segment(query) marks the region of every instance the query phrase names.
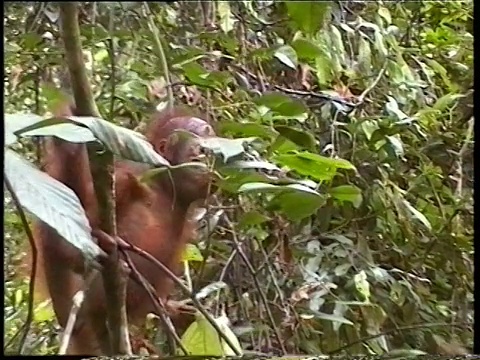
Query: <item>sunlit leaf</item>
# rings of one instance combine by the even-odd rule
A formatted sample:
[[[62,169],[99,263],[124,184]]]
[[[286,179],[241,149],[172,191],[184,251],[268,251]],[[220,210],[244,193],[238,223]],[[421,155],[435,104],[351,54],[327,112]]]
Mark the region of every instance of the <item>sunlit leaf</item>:
[[[276,125],[274,128],[280,135],[285,137],[294,143],[310,151],[314,151],[316,146],[316,142],[315,138],[311,132],[303,131],[299,129],[290,126],[282,125]]]
[[[285,45],[277,49],[274,53],[274,57],[275,57],[281,62],[285,65],[293,69],[296,69],[298,61],[298,59],[297,55],[295,51],[291,46]]]
[[[184,261],[197,262],[202,262],[204,259],[198,247],[194,244],[187,244],[187,245],[182,256],[182,260]]]
[[[367,280],[367,276],[364,270],[363,270],[358,273],[353,278],[355,286],[358,292],[362,297],[364,300],[369,301],[370,297],[370,285],[368,281]]]
[[[331,1],[303,1],[299,2],[289,1],[285,3],[289,15],[298,28],[305,32],[306,34],[313,35],[322,28],[325,19],[329,13],[331,5]]]
[[[279,114],[286,117],[294,118],[298,116],[303,115],[308,111],[307,107],[300,101],[278,92],[273,92],[262,95],[254,100],[257,105],[262,105]]]
[[[40,220],[47,224],[68,242],[81,251],[88,263],[93,261],[103,252],[93,240],[91,236],[91,229],[83,208],[76,194],[68,187],[37,169],[14,152],[8,149],[5,152],[5,175],[11,183],[12,187],[22,206]]]
[[[190,325],[181,338],[182,343],[190,355],[230,356],[234,356],[235,354],[234,350],[229,347],[222,338],[220,338],[217,332],[207,319],[204,318],[203,315],[198,315],[196,321]],[[222,317],[215,320],[219,327],[240,353],[242,351],[240,344],[238,340],[227,324],[227,319]],[[178,350],[180,355],[182,353]]]
[[[323,53],[319,46],[309,40],[300,38],[300,39],[295,39],[291,46],[295,49],[296,53],[300,59],[304,59],[313,60],[322,55]]]
[[[404,205],[411,215],[413,219],[415,219],[421,222],[428,230],[432,230],[432,227],[429,221],[425,216],[424,214],[423,214],[414,207],[406,199],[402,199]]]
[[[334,199],[341,201],[347,201],[352,203],[355,208],[358,208],[361,204],[363,199],[361,190],[357,187],[353,185],[343,185],[332,188],[328,191]]]
[[[230,32],[234,27],[235,22],[237,21],[231,12],[230,5],[228,1],[218,1],[216,7],[220,18],[220,22],[219,23],[222,30],[226,33]]]

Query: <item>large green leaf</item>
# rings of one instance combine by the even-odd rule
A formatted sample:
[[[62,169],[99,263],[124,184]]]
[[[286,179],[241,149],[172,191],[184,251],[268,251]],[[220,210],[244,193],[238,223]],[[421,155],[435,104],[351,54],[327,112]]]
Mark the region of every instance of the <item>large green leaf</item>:
[[[325,204],[326,198],[313,189],[301,184],[275,185],[266,183],[250,182],[242,185],[238,191],[241,192],[274,193],[279,193],[269,202],[268,207],[272,210],[278,210],[284,213],[290,220],[295,221],[300,220],[315,213],[316,210]]]
[[[289,16],[300,30],[309,35],[313,35],[322,28],[325,19],[329,12],[331,4],[331,1],[287,1],[285,3]]]
[[[313,60],[322,55],[323,53],[319,46],[309,40],[300,38],[293,41],[292,46],[295,50],[297,54],[300,59]]]
[[[329,181],[334,177],[338,169],[356,169],[349,161],[342,159],[333,159],[316,154],[307,152],[297,152],[299,153],[287,154],[283,154],[274,156],[273,160],[278,162],[302,175],[310,176],[320,181]]]
[[[5,129],[4,127],[5,135],[5,145],[10,145],[17,141],[17,137],[15,132],[23,128],[37,123],[43,120],[41,116],[33,114],[5,114]]]
[[[236,355],[234,352],[218,334],[214,327],[210,323],[203,315],[198,315],[197,320],[189,326],[180,340],[190,355],[230,356]],[[237,349],[240,353],[242,350],[239,341],[232,331],[228,326],[225,318],[222,317],[215,320],[219,327]]]
[[[300,101],[278,92],[270,92],[272,93],[267,93],[258,98],[255,99],[255,103],[258,105],[262,105],[268,108],[272,111],[278,114],[287,118],[296,118],[303,115],[307,114],[307,107]]]
[[[40,135],[47,136],[56,136],[71,139],[79,132],[75,128],[67,125],[77,125],[90,130],[94,137],[100,141],[104,146],[114,154],[124,159],[151,164],[157,166],[169,166],[168,161],[158,154],[142,135],[136,132],[95,117],[72,117],[65,118],[53,118],[44,120],[21,130],[17,131],[17,135],[26,136]],[[81,140],[88,140],[88,135]]]
[[[203,148],[208,149],[217,155],[221,156],[221,157],[225,163],[231,159],[241,155],[245,153],[246,147],[245,146],[257,139],[252,137],[246,138],[231,139],[219,137],[211,137],[209,138],[199,138],[198,142]]]
[[[11,184],[16,195],[21,205],[36,217],[51,227],[67,241],[81,251],[87,261],[92,261],[103,253],[91,238],[91,229],[83,208],[76,194],[68,187],[39,170],[8,148],[5,153],[5,175]]]
[[[315,151],[316,142],[315,137],[311,133],[292,127],[284,125],[277,125],[274,130],[278,131],[280,135],[285,137],[294,143],[310,151]]]
[[[219,122],[218,126],[220,133],[224,134],[228,134],[239,135],[246,137],[254,137],[267,138],[267,139],[275,137],[278,134],[271,127],[253,122],[242,123],[230,121],[223,121]]]
[[[286,45],[279,47],[274,53],[274,57],[276,58],[285,65],[291,68],[292,69],[296,69],[298,62],[298,57],[295,50],[291,46],[287,45]]]
[[[339,201],[344,202],[344,201],[351,202],[356,209],[361,205],[362,201],[362,194],[361,190],[357,187],[353,185],[343,185],[332,188],[329,192],[333,198]]]

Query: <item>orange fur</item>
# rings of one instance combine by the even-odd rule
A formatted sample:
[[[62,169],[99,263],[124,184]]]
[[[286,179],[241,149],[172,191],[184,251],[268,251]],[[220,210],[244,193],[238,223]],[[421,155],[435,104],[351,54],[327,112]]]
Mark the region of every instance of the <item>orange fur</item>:
[[[200,175],[185,171],[173,175],[173,181],[167,176],[148,186],[139,182],[137,177],[149,169],[148,165],[125,161],[116,161],[115,167],[117,235],[150,253],[173,271],[178,273],[181,254],[186,244],[193,236],[193,225],[188,216],[190,206],[197,200],[207,197],[208,179],[204,174]],[[40,222],[36,222],[34,228],[36,244],[39,251],[39,263],[37,281],[39,291],[50,295],[55,313],[60,325],[65,328],[72,303],[72,296],[84,286],[84,270],[82,257],[76,249],[58,236],[52,229]],[[72,189],[80,199],[93,229],[98,228],[98,208],[85,144],[72,144],[59,139],[47,139],[44,156],[45,171]],[[101,349],[97,339],[105,336],[107,330],[105,324],[105,299],[101,277],[97,276],[91,286],[87,298],[78,317],[68,350],[68,354],[97,355],[107,354],[108,349]],[[189,160],[192,151],[183,145],[168,141],[172,132],[178,129],[185,129],[203,136],[213,135],[213,129],[203,120],[187,116],[182,112],[169,111],[163,114],[155,113],[145,135],[153,146],[172,163],[181,163]],[[154,310],[148,295],[138,284],[130,280],[127,290],[127,312],[130,322],[138,324],[144,320],[146,315]],[[165,299],[172,291],[172,283],[155,265],[136,254],[130,255],[139,272],[155,287],[158,296]],[[76,114],[73,106],[63,106],[56,109],[55,116],[67,116]]]

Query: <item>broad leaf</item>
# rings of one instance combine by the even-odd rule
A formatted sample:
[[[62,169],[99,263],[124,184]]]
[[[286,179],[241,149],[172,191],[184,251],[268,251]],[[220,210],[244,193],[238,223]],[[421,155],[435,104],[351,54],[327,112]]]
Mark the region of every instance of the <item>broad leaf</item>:
[[[197,262],[201,262],[204,260],[203,256],[198,247],[194,244],[187,244],[187,245],[183,253],[182,258],[183,261]]]
[[[228,288],[228,286],[225,282],[221,281],[217,281],[217,282],[212,283],[204,287],[194,294],[197,299],[203,299],[205,298],[214,292],[216,292],[222,289]]]
[[[310,176],[319,181],[327,181],[332,179],[336,175],[337,169],[356,169],[349,161],[342,159],[333,159],[316,154],[307,152],[300,152],[293,154],[283,154],[275,156],[274,160],[302,175]]]
[[[357,291],[365,301],[369,301],[371,293],[370,292],[370,285],[368,281],[367,280],[367,276],[364,270],[361,270],[360,272],[355,275],[353,279],[354,281],[355,287]]]
[[[218,334],[214,327],[210,323],[203,315],[198,315],[197,320],[189,326],[180,340],[190,355],[230,356],[235,356],[234,352]],[[222,331],[239,351],[242,351],[240,344],[238,340],[227,324],[226,318],[222,317],[214,320]]]
[[[300,59],[313,60],[322,55],[323,53],[319,46],[309,40],[299,38],[292,43],[292,46],[295,50],[297,54]]]
[[[325,196],[321,195],[316,196],[307,192],[290,190],[281,193],[274,197],[268,204],[267,208],[270,210],[277,210],[283,213],[290,221],[299,221],[316,213],[318,209],[325,205],[327,200]]]
[[[41,116],[33,114],[5,114],[5,145],[11,145],[17,141],[17,137],[14,133],[17,131],[28,126],[35,124],[43,120]]]
[[[241,192],[250,192],[252,191],[264,193],[279,192],[287,190],[293,190],[297,191],[304,192],[318,196],[320,196],[320,194],[314,190],[310,188],[303,185],[298,184],[280,185],[276,185],[265,183],[256,182],[258,183],[251,182],[253,183],[248,183],[241,186],[238,191]]]
[[[240,161],[235,161],[228,164],[228,169],[258,169],[272,171],[281,171],[277,166],[271,163],[264,161],[248,161],[238,160]]]
[[[278,134],[271,127],[252,122],[241,123],[237,122],[231,122],[223,121],[218,124],[221,133],[224,134],[240,135],[244,137],[254,137],[265,138],[269,139],[274,137]]]
[[[52,126],[52,123],[67,125],[66,121],[89,129],[95,138],[99,140],[104,146],[114,154],[124,159],[151,164],[157,166],[169,166],[168,161],[161,156],[155,151],[150,143],[146,141],[142,135],[136,132],[101,119],[93,117],[72,117],[65,118],[54,118],[45,120],[34,125],[17,132],[20,136],[29,136],[41,134],[45,136],[56,136],[61,137],[68,133],[68,138],[74,137],[75,129],[73,134],[69,132],[73,127],[62,127],[58,125]],[[87,138],[82,139],[87,141]]]
[[[255,103],[258,105],[262,105],[268,108],[272,111],[278,114],[288,118],[295,118],[302,115],[306,114],[308,109],[301,101],[294,99],[288,96],[281,93],[272,92],[263,95],[260,97],[255,99]]]
[[[406,208],[412,217],[412,218],[417,220],[421,222],[428,230],[432,230],[432,227],[429,221],[426,217],[425,215],[424,215],[414,207],[405,199],[403,199],[403,203]]]
[[[92,261],[103,253],[91,238],[91,229],[83,208],[76,194],[68,187],[34,167],[28,162],[12,151],[7,149],[5,153],[5,175],[12,185],[14,191],[22,206],[40,220],[48,225],[67,241],[82,252],[88,262]]]
[[[296,52],[291,46],[285,45],[277,49],[274,53],[274,57],[275,57],[281,62],[285,65],[295,70],[297,66],[298,62],[298,58]]]
[[[287,1],[285,3],[289,15],[298,28],[308,35],[313,35],[322,28],[325,19],[329,12],[331,4],[331,1]]]
[[[329,192],[332,197],[337,200],[342,202],[346,201],[352,203],[355,208],[358,208],[361,204],[363,199],[361,190],[357,187],[353,185],[342,185],[337,187],[332,188]]]
[[[229,2],[227,1],[218,1],[217,4],[217,11],[219,15],[220,19],[220,26],[223,32],[227,33],[233,30],[235,22],[237,21],[234,16],[233,16],[231,11]]]
[[[317,311],[310,310],[309,312],[310,312],[317,318],[321,320],[324,320],[334,322],[338,322],[342,324],[351,325],[355,325],[351,321],[342,316],[332,315],[334,314],[328,314]]]
[[[295,221],[300,220],[315,213],[318,209],[326,203],[326,198],[314,190],[306,186],[299,184],[276,185],[265,183],[244,183],[237,192],[278,193],[268,204],[268,208],[272,210],[278,210],[284,213],[290,220]]]
[[[257,139],[255,138],[245,138],[231,139],[219,137],[211,137],[207,138],[197,138],[198,142],[203,148],[208,149],[218,156],[219,154],[225,163],[229,160],[245,153],[245,146]]]
[[[294,143],[310,151],[315,151],[316,142],[315,137],[309,132],[303,131],[296,128],[283,125],[278,125],[274,128],[280,135],[285,137]]]

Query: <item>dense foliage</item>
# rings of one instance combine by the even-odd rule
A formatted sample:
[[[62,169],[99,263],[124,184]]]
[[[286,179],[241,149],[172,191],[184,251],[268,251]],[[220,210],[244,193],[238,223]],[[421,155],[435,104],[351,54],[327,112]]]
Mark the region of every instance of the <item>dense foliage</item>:
[[[464,353],[472,347],[473,285],[473,1],[383,2],[364,1],[312,2],[243,1],[210,3],[184,2],[167,4],[123,3],[82,3],[81,26],[85,56],[100,112],[104,118],[140,131],[153,108],[167,100],[170,88],[176,100],[201,110],[224,136],[261,138],[260,156],[281,169],[280,177],[253,171],[224,173],[220,193],[207,210],[202,236],[197,245],[200,252],[190,254],[188,270],[196,290],[216,282],[218,293],[204,302],[216,315],[225,309],[243,349],[263,352],[309,354]],[[59,39],[58,10],[49,3],[6,3],[5,8],[5,112],[32,112],[42,114],[60,95],[51,82],[62,78],[63,48]],[[6,352],[18,352],[28,305],[28,280],[18,276],[26,241],[21,221],[7,196],[5,200],[5,290]],[[25,353],[55,353],[58,347],[56,323],[47,301],[36,304],[33,330],[23,346]],[[17,148],[36,162],[35,144],[23,140]]]

